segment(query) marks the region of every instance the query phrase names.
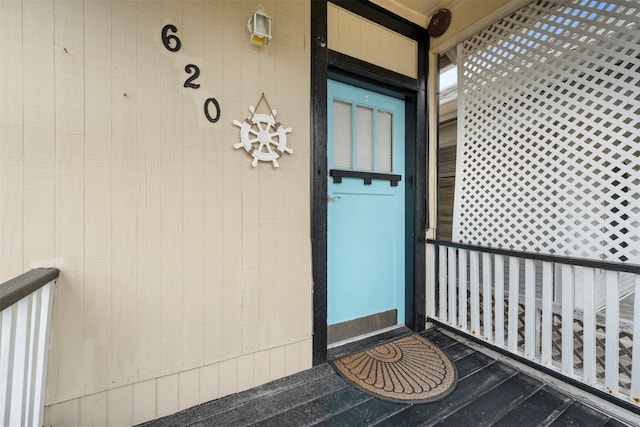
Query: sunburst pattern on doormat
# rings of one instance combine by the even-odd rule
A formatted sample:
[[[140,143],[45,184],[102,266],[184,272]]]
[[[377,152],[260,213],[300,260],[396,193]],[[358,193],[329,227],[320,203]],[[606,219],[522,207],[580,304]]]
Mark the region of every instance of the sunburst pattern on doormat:
[[[413,334],[331,362],[338,372],[360,388],[381,398],[388,400],[405,403],[425,403],[441,399],[453,391],[457,382],[457,372],[452,362],[439,348],[418,334]]]

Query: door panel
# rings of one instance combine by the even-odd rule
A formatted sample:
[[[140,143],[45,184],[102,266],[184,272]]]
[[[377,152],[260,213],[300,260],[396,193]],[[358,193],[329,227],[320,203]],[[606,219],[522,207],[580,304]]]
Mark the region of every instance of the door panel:
[[[404,243],[405,228],[404,173],[404,101],[330,80],[328,86],[328,164],[333,176],[328,182],[328,278],[328,326],[390,310],[397,309],[397,323],[404,323],[405,264]]]

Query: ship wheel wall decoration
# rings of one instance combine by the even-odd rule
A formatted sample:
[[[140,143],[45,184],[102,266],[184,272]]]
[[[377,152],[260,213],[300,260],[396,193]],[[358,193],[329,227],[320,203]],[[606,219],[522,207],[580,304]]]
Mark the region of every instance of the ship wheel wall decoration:
[[[277,111],[272,109],[269,105],[263,93],[256,107],[250,105],[249,110],[252,114],[241,122],[237,120],[233,120],[233,125],[240,127],[240,134],[241,142],[234,144],[235,149],[244,148],[253,158],[251,165],[256,168],[259,161],[271,161],[277,169],[279,164],[277,159],[285,153],[293,153],[293,150],[287,146],[287,133],[292,132],[291,128],[284,128],[281,123],[276,120]],[[257,108],[264,99],[271,114],[270,115],[257,113]]]

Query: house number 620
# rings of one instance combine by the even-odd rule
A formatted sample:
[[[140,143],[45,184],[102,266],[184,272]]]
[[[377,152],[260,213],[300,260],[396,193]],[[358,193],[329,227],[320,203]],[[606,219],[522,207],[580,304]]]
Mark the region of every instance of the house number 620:
[[[181,48],[181,39],[174,33],[177,33],[177,27],[171,24],[168,24],[163,27],[161,35],[164,47],[171,52],[178,52]],[[221,109],[219,103],[213,96],[205,100],[204,105],[204,114],[208,121],[215,123],[219,120]],[[200,76],[200,68],[194,64],[187,64],[185,67],[185,71],[188,76],[183,85],[186,88],[196,89],[200,88],[200,84],[195,82]],[[212,118],[210,111],[212,107],[215,109],[215,114]]]

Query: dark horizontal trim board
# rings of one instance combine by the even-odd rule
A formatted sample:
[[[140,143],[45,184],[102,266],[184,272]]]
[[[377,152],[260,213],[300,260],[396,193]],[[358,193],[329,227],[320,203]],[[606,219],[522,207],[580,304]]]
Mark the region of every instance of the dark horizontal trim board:
[[[372,82],[370,89],[379,92],[384,88],[379,87],[382,84],[395,89],[390,89],[388,93],[383,90],[382,92],[387,95],[399,98],[404,98],[404,94],[398,92],[398,88],[408,91],[416,92],[418,88],[418,81],[413,78],[361,60],[339,52],[335,51],[329,49],[327,53],[328,57],[328,65],[330,69],[330,74],[342,71],[357,77],[353,79],[356,86],[362,85],[363,80]],[[351,83],[349,80],[345,83]]]
[[[640,407],[633,404],[612,396],[605,392],[585,384],[572,378],[566,376],[561,373],[546,367],[502,348],[489,343],[480,338],[462,333],[454,327],[453,327],[428,316],[428,321],[436,325],[440,328],[447,330],[456,335],[474,342],[499,353],[512,359],[565,382],[591,394],[596,396],[634,413],[640,414]]]
[[[399,181],[402,179],[401,175],[377,173],[373,172],[362,172],[356,171],[344,170],[330,169],[330,176],[333,177],[333,182],[337,184],[341,183],[343,178],[359,178],[364,180],[364,185],[370,185],[372,182],[372,180],[386,180],[390,181],[391,186],[397,186]]]
[[[427,244],[433,244],[437,246],[441,246],[493,254],[507,256],[530,259],[539,261],[557,263],[585,267],[637,274],[640,274],[640,265],[611,262],[554,255],[503,249],[464,244],[447,241],[426,239]]]
[[[4,310],[25,297],[36,291],[48,283],[60,277],[58,268],[37,268],[29,271],[0,285],[0,311]]]

